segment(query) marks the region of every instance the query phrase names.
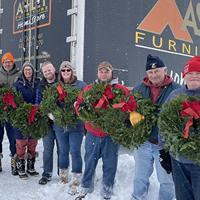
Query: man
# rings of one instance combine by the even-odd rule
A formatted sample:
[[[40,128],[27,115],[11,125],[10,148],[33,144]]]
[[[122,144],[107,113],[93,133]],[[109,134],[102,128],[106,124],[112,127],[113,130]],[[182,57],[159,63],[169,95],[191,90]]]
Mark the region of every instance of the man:
[[[183,156],[179,155],[172,155],[172,174],[175,186],[175,188],[176,196],[177,200],[200,200],[200,167],[194,160],[190,160]],[[184,80],[186,84],[182,87],[172,92],[169,97],[167,101],[169,101],[180,95],[195,96],[200,96],[200,56],[196,56],[191,59],[185,64],[182,72]]]
[[[112,138],[108,134],[104,132],[100,129],[96,128],[90,123],[86,121],[85,126],[87,131],[85,143],[85,158],[84,156],[85,164],[85,168],[83,176],[81,183],[80,194],[75,198],[78,200],[84,199],[87,194],[93,192],[94,188],[94,180],[95,170],[99,159],[102,158],[103,164],[103,182],[101,194],[104,199],[111,199],[116,171],[117,170],[118,156],[118,151],[119,145],[113,142]],[[97,78],[96,83],[103,82],[108,83],[114,87],[118,82],[118,78],[113,78],[112,69],[112,65],[106,61],[102,61],[98,66]],[[83,101],[82,97],[83,93],[87,91],[92,89],[92,84],[84,88],[75,105],[77,111]]]
[[[43,185],[47,184],[47,182],[51,180],[53,168],[53,156],[54,144],[56,140],[55,131],[54,133],[53,126],[53,120],[50,120],[50,125],[49,130],[50,130],[48,134],[43,138],[43,149],[44,147],[43,156],[43,171],[42,178],[39,180],[39,184]],[[57,74],[55,68],[51,62],[47,61],[42,64],[41,69],[43,76],[41,83],[41,88],[43,92],[45,88],[46,88],[57,82]]]
[[[2,57],[1,61],[2,65],[0,69],[0,87],[7,86],[8,86],[12,87],[14,82],[20,74],[20,72],[19,68],[17,68],[14,62],[14,58],[12,54],[10,52],[6,52]],[[8,123],[4,123],[6,124],[0,126],[0,171],[2,171],[1,160],[2,156],[3,158],[2,150],[2,146],[4,134],[4,125],[6,130],[6,131],[8,139],[10,144],[11,160],[11,171],[12,175],[18,175],[16,163],[16,148],[15,144],[16,144],[14,128]]]
[[[132,200],[142,200],[146,198],[148,192],[149,186],[149,179],[153,171],[155,162],[156,171],[159,184],[160,182],[159,196],[159,200],[174,200],[175,198],[174,186],[171,175],[166,173],[170,173],[170,157],[162,148],[161,142],[158,133],[158,126],[152,127],[150,138],[145,143],[141,144],[139,148],[134,151],[135,165],[133,187]],[[134,90],[135,91],[141,93],[144,98],[150,98],[154,104],[161,106],[165,101],[169,94],[175,89],[179,87],[179,85],[173,82],[171,78],[167,74],[167,68],[159,57],[148,55],[146,65],[146,71],[147,77],[144,78],[143,82],[138,85]]]

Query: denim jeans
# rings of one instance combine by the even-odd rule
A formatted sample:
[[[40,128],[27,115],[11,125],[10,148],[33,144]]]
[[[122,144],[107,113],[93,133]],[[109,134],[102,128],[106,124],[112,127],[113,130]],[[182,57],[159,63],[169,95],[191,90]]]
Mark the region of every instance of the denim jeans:
[[[83,138],[83,128],[77,129],[79,128],[75,128],[65,129],[55,124],[54,123],[54,127],[56,138],[57,138],[59,155],[59,168],[62,169],[66,169],[68,168],[70,164],[69,157],[69,153],[71,154],[72,162],[72,172],[75,173],[82,173],[82,163],[81,150],[81,146]]]
[[[200,200],[200,166],[193,164],[182,163],[172,158],[172,174],[175,186],[175,188],[176,196],[177,200]]]
[[[90,193],[93,191],[94,187],[94,180],[95,170],[99,159],[102,158],[103,164],[103,179],[102,196],[110,197],[112,194],[115,176],[117,168],[118,158],[118,153],[119,145],[113,142],[110,136],[102,137],[97,137],[90,133],[86,133],[85,148],[85,158],[84,156],[85,164],[85,169],[83,177],[81,183],[81,188],[80,190],[84,193]]]
[[[166,172],[162,167],[160,164],[159,159],[159,146],[151,143],[149,142],[145,142],[144,144],[140,145],[140,147],[134,151],[135,165],[134,177],[133,186],[133,190],[132,199],[135,200],[142,200],[146,198],[148,192],[150,181],[149,183],[149,179],[153,172],[154,168],[154,164],[155,162],[156,171],[159,184],[160,182],[159,196],[159,200],[170,200],[175,199],[174,182],[173,184],[172,176],[166,173]]]
[[[53,156],[55,141],[57,144],[55,133],[53,129],[53,125],[52,124],[49,128],[49,133],[45,136],[44,136],[42,140],[43,140],[43,149],[44,147],[43,154],[43,172],[42,176],[44,177],[48,177],[48,178],[52,176],[53,168]]]
[[[0,128],[0,153],[2,153],[2,146],[4,134],[4,126],[5,124],[5,127],[7,134],[8,139],[10,144],[9,149],[10,147],[11,156],[13,157],[16,153],[16,144],[15,133],[15,129],[10,125],[12,124],[6,123],[3,125],[1,125]]]

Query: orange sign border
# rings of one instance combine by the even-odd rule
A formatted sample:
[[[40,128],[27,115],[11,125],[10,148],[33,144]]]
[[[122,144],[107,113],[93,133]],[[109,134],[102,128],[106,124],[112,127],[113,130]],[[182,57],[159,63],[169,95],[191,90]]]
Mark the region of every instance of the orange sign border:
[[[51,5],[52,1],[50,0],[49,0],[49,4],[50,2],[49,7],[49,15],[50,17],[48,23],[42,24],[38,26],[36,26],[22,30],[16,31],[14,31],[15,27],[15,18],[14,20],[15,16],[15,5],[17,0],[15,0],[13,6],[14,4],[13,9],[13,34],[17,34],[22,32],[25,31],[33,30],[34,29],[43,27],[51,25],[51,16],[52,8],[51,10],[52,6],[52,3]]]

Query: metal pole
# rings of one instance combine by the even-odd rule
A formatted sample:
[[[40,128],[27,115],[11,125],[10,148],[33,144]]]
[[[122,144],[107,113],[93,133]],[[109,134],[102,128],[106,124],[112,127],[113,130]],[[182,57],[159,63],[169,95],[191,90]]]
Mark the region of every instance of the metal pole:
[[[32,0],[30,0],[30,17],[29,32],[29,50],[28,59],[30,63],[31,57],[31,47],[32,39],[31,41],[32,33],[31,29],[32,25],[32,19],[31,21],[32,17]]]

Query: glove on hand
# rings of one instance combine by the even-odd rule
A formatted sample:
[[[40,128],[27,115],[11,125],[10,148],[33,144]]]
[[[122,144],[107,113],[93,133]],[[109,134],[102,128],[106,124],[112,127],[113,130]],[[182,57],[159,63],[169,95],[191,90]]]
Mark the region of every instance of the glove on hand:
[[[165,152],[165,150],[163,149],[158,152],[160,152],[160,156],[159,160],[161,165],[166,171],[169,175],[170,174],[172,170],[171,162],[171,158],[169,152]]]
[[[63,109],[65,106],[65,102],[58,100],[56,102],[57,106]]]

